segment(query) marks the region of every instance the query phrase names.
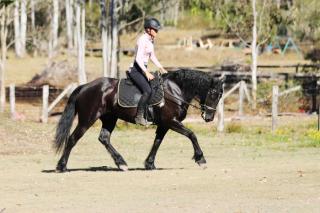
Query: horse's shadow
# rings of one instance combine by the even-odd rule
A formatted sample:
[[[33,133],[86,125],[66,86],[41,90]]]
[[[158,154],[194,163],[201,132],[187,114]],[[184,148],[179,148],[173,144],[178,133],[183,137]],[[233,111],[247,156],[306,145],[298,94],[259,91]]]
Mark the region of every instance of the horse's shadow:
[[[67,172],[75,172],[79,171],[92,172],[124,172],[118,168],[114,167],[105,166],[101,166],[99,167],[79,168],[67,169],[66,173]],[[157,168],[153,170],[159,171],[164,170],[181,170],[185,168]],[[129,168],[128,171],[151,171],[144,168]],[[56,173],[56,170],[43,170],[40,172],[45,173]]]

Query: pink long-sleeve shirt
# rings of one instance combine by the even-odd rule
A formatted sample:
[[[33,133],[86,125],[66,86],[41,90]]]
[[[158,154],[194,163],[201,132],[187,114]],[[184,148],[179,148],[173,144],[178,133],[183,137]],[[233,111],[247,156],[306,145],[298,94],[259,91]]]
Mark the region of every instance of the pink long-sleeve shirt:
[[[149,59],[159,68],[162,68],[162,66],[158,60],[154,52],[154,46],[152,37],[149,34],[145,33],[138,38],[136,46],[135,60],[141,69],[145,72],[147,71],[147,66]]]

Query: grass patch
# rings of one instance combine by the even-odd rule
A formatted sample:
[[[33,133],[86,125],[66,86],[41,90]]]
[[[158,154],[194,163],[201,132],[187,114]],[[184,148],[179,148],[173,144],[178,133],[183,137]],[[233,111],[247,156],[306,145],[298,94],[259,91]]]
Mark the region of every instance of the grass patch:
[[[241,124],[240,123],[232,122],[228,124],[227,124],[226,128],[226,132],[229,133],[241,133],[243,130],[243,128]]]

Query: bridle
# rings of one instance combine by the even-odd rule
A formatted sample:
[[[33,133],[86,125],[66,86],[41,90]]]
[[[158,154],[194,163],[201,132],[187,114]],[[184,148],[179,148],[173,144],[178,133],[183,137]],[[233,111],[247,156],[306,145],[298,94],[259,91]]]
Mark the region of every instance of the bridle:
[[[204,113],[207,111],[214,111],[212,112],[216,111],[217,108],[214,108],[205,104],[201,104],[201,101],[197,99],[194,99],[199,103],[200,107],[199,107],[196,105],[190,103],[184,100],[174,96],[164,90],[163,89],[164,93],[165,93],[171,97],[172,97],[177,100],[180,101],[185,104],[192,107],[197,109],[201,111],[201,116],[204,120],[205,119],[204,117]],[[206,96],[206,101],[207,99],[209,94],[213,92],[211,91],[209,91]],[[221,99],[220,98],[222,94],[223,93],[219,92],[219,98],[217,99]],[[215,89],[212,90],[216,91]],[[174,103],[178,104],[177,102]]]
[[[163,89],[163,90],[165,94],[166,94],[171,97],[187,105],[197,109],[201,111],[201,117],[205,120],[204,114],[208,111],[216,112],[217,108],[214,108],[205,104],[201,104],[201,100],[195,99],[198,103],[199,103],[200,107],[196,105],[190,103],[184,100],[174,96],[167,92]],[[211,91],[210,89],[206,95],[205,102],[207,101],[209,95],[210,96],[213,92],[215,93],[217,92],[216,89],[212,89]],[[157,73],[158,76],[160,81],[160,84],[162,87],[163,88],[163,78],[162,78],[161,74]],[[218,102],[224,92],[219,92],[218,100]],[[170,101],[172,101],[178,105],[182,106],[176,102],[172,100]],[[217,107],[217,104],[216,105]]]

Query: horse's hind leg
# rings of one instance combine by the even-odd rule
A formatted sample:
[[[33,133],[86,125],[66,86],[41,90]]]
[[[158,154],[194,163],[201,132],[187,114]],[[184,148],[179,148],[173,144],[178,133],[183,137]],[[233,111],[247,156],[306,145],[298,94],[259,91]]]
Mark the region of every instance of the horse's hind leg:
[[[117,118],[113,116],[105,116],[101,118],[102,123],[103,123],[101,131],[99,137],[99,141],[105,146],[107,150],[111,155],[115,163],[119,169],[123,171],[127,171],[128,169],[127,164],[123,158],[112,145],[110,141],[110,137],[113,130],[116,124],[117,120]]]
[[[67,142],[65,145],[62,156],[58,162],[56,169],[57,172],[65,172],[67,169],[67,164],[70,153],[72,149],[76,144],[78,141],[84,134],[88,128],[79,124],[78,124],[74,131],[73,132],[69,137]]]
[[[156,169],[155,164],[154,166],[155,157],[159,147],[160,146],[163,139],[168,130],[169,129],[164,127],[158,126],[156,132],[156,136],[154,142],[154,143],[148,156],[145,161],[145,169],[150,170]]]

